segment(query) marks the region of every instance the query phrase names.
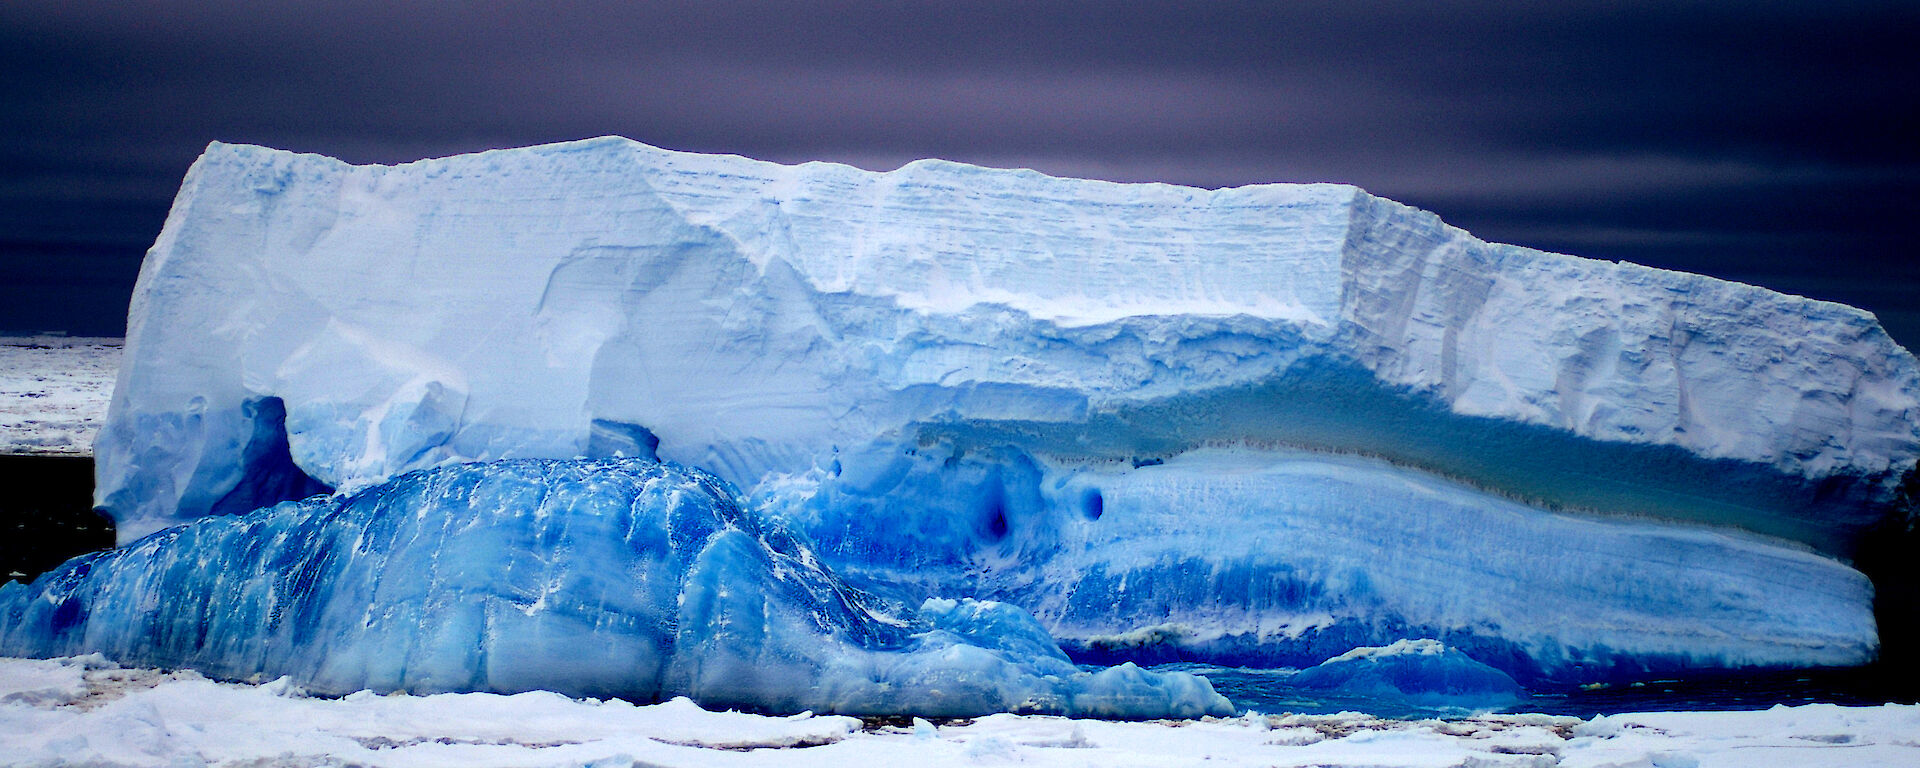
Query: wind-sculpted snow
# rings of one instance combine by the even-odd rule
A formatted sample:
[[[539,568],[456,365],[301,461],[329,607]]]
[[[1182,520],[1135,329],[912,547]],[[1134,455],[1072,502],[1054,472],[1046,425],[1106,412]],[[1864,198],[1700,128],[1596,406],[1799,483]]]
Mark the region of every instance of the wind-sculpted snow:
[[[1434,637],[1522,679],[1583,682],[1703,668],[1858,664],[1873,660],[1877,648],[1871,584],[1859,573],[1826,557],[1737,534],[1642,521],[1586,519],[1545,511],[1374,459],[1299,452],[1203,449],[1150,465],[1051,466],[1014,451],[958,453],[935,446],[843,454],[835,469],[770,481],[750,503],[808,533],[824,558],[852,582],[911,601],[928,594],[973,594],[1026,606],[1080,659],[1197,660],[1250,666],[1310,666],[1357,646],[1383,645],[1404,637]]]
[[[288,677],[317,693],[553,690],[574,695],[654,700],[685,694],[705,704],[770,710],[958,716],[1010,711],[1129,718],[1230,714],[1231,708],[1204,680],[1180,673],[1152,674],[1128,665],[1090,674],[1075,667],[1031,617],[1013,606],[969,600],[932,600],[915,612],[851,590],[818,562],[804,541],[743,511],[723,483],[703,473],[635,459],[585,462],[529,460],[465,465],[409,474],[346,498],[313,497],[242,516],[212,518],[160,532],[126,547],[77,559],[32,583],[0,586],[0,655],[56,656],[98,652],[123,662],[192,668],[227,679]]]
[[[242,453],[271,421],[244,413],[248,403],[281,400],[291,463],[320,485],[351,489],[441,461],[658,452],[749,487],[768,474],[825,465],[834,449],[941,425],[1009,422],[1091,437],[1098,459],[1168,454],[1210,442],[1244,440],[1368,452],[1551,503],[1745,527],[1843,553],[1920,451],[1916,364],[1865,312],[1711,279],[1483,243],[1429,215],[1338,185],[1271,185],[1218,191],[1072,180],[926,160],[883,175],[826,163],[790,167],[604,139],[382,167],[217,143],[196,163],[142,272],[111,417],[98,443],[100,504],[118,519],[123,540],[212,511],[254,481]],[[1566,438],[1517,469],[1446,458],[1477,442],[1480,421]],[[1283,416],[1338,408],[1356,383],[1379,408],[1344,416],[1397,423],[1400,430],[1289,431],[1287,418],[1225,419],[1224,407]],[[1651,463],[1674,482],[1642,487],[1634,473]],[[1570,476],[1578,480],[1510,488],[1515,477]],[[1639,446],[1653,453],[1615,463],[1609,446]],[[1208,393],[1253,392],[1253,400],[1213,403]],[[1728,467],[1745,493],[1721,494]],[[1519,444],[1505,433],[1488,452]],[[1616,488],[1594,500],[1577,489]]]

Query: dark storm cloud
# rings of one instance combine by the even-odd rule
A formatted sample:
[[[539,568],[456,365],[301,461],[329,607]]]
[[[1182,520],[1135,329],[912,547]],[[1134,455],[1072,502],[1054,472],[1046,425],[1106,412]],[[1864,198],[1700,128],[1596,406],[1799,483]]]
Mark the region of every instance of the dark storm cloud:
[[[998,2],[955,3],[333,3],[11,3],[0,5],[0,271],[46,305],[0,313],[0,328],[77,310],[89,295],[123,295],[185,167],[209,139],[259,143],[374,163],[613,133],[676,149],[729,152],[782,161],[835,160],[882,170],[924,155],[1082,176],[1223,186],[1268,181],[1343,181],[1432,210],[1486,238],[1698,271],[1870,307],[1908,344],[1920,343],[1920,267],[1902,229],[1920,203],[1920,63],[1908,50],[1920,35],[1920,11],[1911,3],[1784,3]],[[123,306],[89,309],[115,326]]]

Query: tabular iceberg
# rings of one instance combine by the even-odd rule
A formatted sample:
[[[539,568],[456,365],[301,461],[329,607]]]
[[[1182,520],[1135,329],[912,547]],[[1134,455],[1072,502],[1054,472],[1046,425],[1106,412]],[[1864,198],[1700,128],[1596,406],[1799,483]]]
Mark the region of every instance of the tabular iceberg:
[[[729,488],[706,474],[635,459],[588,462],[521,460],[419,471],[349,497],[288,502],[244,516],[212,518],[167,530],[127,547],[77,559],[30,585],[0,585],[0,654],[55,656],[97,651],[134,663],[190,667],[231,679],[287,676],[318,693],[344,694],[363,689],[417,692],[550,690],[576,695],[657,700],[684,694],[710,704],[790,712],[895,713],[960,716],[1007,711],[1139,718],[1231,713],[1231,707],[1199,677],[1122,667],[1091,674],[1075,667],[1029,615],[1005,604],[935,599],[918,611],[876,603],[841,584],[796,537],[741,510]]]
[[[861,591],[905,604],[968,596],[1018,605],[1082,659],[1316,663],[1354,647],[1429,636],[1522,679],[1585,680],[1673,667],[1863,663],[1876,653],[1871,584],[1845,564],[1865,532],[1901,511],[1898,490],[1920,456],[1920,367],[1863,311],[1713,279],[1483,243],[1425,213],[1340,185],[1272,185],[1220,190],[1082,181],[924,160],[889,173],[678,153],[611,138],[381,167],[217,143],[195,164],[139,277],[120,382],[98,445],[97,503],[118,520],[123,543],[176,523],[335,489],[351,493],[427,467],[518,458],[655,457],[705,469],[744,489],[753,512],[817,543],[820,558]]]

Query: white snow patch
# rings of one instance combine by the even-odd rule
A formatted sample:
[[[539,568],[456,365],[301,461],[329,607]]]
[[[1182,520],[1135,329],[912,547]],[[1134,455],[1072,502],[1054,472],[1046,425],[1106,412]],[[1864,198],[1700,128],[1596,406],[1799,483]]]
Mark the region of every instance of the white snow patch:
[[[1331,659],[1326,663],[1379,658],[1403,655],[1439,655],[1446,652],[1447,647],[1437,639],[1401,639],[1385,646],[1356,647]]]

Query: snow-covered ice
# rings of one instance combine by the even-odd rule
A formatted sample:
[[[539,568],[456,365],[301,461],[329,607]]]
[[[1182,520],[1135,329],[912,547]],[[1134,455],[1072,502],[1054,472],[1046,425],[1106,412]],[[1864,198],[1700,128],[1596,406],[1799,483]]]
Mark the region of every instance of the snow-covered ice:
[[[207,681],[193,673],[119,667],[96,657],[48,660],[0,659],[0,751],[9,765],[228,766],[590,766],[788,766],[911,765],[929,768],[1014,764],[1038,766],[1464,766],[1506,767],[1697,766],[1704,768],[1858,768],[1920,765],[1920,706],[1896,705],[1861,708],[1815,705],[1747,712],[1619,714],[1590,720],[1532,715],[1497,715],[1446,721],[1391,721],[1360,715],[1262,715],[1195,721],[1122,722],[1005,715],[938,723],[894,724],[834,716],[769,717],[703,709],[683,699],[642,707],[615,700],[570,699],[550,693],[310,696],[283,681],[248,686]]]
[[[119,362],[122,340],[117,338],[42,336],[0,336],[0,454],[86,455],[92,452],[94,437],[105,418]]]

